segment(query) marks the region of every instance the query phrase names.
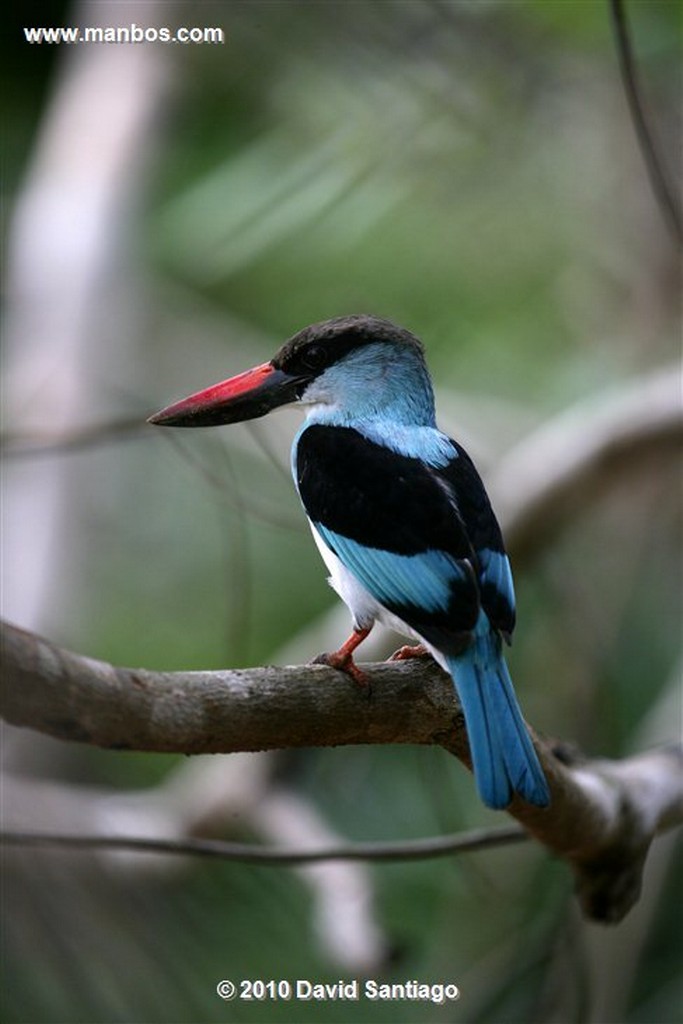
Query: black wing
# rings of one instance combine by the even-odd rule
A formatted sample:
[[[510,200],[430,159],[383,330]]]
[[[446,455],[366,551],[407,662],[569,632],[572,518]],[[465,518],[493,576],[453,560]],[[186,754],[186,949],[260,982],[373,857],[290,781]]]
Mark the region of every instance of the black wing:
[[[480,559],[470,538],[467,520],[476,528],[476,537],[486,540],[486,507],[493,523],[489,532],[498,546],[502,545],[497,524],[476,471],[466,454],[454,446],[455,460],[444,469],[434,469],[416,458],[402,455],[374,442],[353,428],[310,424],[300,434],[295,458],[298,488],[305,510],[329,546],[382,604],[445,653],[457,653],[476,624],[488,579],[480,579]],[[391,578],[402,574],[404,580],[408,577],[399,596]],[[367,558],[367,548],[373,549],[372,559]],[[463,463],[454,470],[453,463]]]
[[[473,462],[463,447],[456,442],[451,441],[458,455],[444,468],[434,470],[450,488],[454,496],[464,528],[476,554],[482,604],[492,625],[509,640],[515,626],[515,601],[512,574],[501,531],[483,483]]]

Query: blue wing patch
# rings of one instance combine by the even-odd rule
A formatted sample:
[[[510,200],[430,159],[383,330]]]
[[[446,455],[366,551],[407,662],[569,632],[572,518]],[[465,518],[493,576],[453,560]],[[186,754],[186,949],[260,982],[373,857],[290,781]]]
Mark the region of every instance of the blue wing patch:
[[[508,557],[504,552],[484,548],[477,552],[480,570],[479,576],[482,596],[482,602],[491,622],[509,636],[514,629],[515,617],[515,598],[512,574]]]
[[[514,585],[508,557],[505,553],[488,549],[484,549],[477,552],[480,565],[480,578],[483,585],[491,585],[511,608],[515,607]]]
[[[459,562],[453,556],[437,550],[430,550],[414,555],[402,555],[365,546],[330,530],[316,521],[315,528],[326,543],[342,562],[380,603],[393,610],[408,605],[429,612],[448,612],[457,584],[474,585],[470,563]]]

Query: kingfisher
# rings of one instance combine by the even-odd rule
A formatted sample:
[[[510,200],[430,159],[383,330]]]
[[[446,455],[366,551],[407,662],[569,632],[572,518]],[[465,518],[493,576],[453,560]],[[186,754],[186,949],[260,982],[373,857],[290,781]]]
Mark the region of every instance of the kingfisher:
[[[294,481],[316,543],[330,574],[330,582],[351,612],[353,632],[338,650],[318,658],[350,675],[361,687],[368,682],[352,656],[377,621],[418,642],[397,652],[399,658],[429,654],[452,678],[464,715],[476,784],[483,803],[497,810],[507,806],[516,792],[528,803],[544,808],[550,801],[548,785],[517,702],[502,647],[510,642],[515,624],[515,600],[512,574],[500,529],[482,481],[464,447],[437,429],[433,389],[421,341],[409,331],[375,315],[359,314],[338,317],[306,327],[285,343],[270,361],[184,398],[150,417],[149,422],[161,426],[198,427],[234,423],[261,417],[278,407],[293,404],[304,408],[307,417],[293,442],[291,462]]]

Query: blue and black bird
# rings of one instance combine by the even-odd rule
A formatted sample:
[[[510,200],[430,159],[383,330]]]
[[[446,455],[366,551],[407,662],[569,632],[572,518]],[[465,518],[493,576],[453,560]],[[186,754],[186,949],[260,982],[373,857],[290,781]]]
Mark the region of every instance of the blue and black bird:
[[[233,423],[262,416],[277,407],[293,403],[303,406],[307,416],[292,445],[292,472],[317,545],[331,575],[331,583],[351,611],[354,632],[338,651],[325,656],[328,663],[347,672],[361,684],[366,680],[353,661],[353,653],[377,620],[420,642],[417,649],[427,650],[453,679],[465,716],[476,783],[483,802],[493,808],[504,808],[516,793],[541,808],[549,803],[548,787],[519,708],[501,648],[515,627],[515,603],[512,576],[501,533],[479,474],[464,449],[436,427],[433,390],[421,343],[413,334],[382,318],[352,314],[309,326],[292,337],[269,362],[183,399],[150,418],[154,424],[187,427]]]

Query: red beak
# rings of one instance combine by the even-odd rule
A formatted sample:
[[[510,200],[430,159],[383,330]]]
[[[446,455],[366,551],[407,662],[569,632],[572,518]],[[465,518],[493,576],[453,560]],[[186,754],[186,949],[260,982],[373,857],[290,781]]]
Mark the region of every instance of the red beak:
[[[149,418],[148,422],[155,425],[187,427],[211,426],[244,421],[262,416],[278,406],[293,403],[300,397],[299,390],[301,379],[290,375],[267,362],[252,369],[195,393],[163,409]]]

